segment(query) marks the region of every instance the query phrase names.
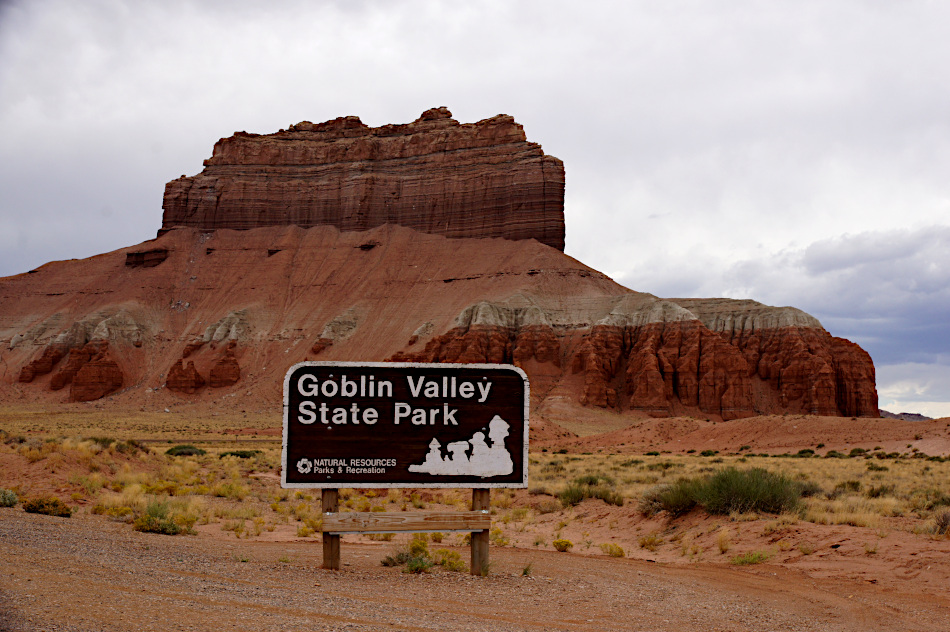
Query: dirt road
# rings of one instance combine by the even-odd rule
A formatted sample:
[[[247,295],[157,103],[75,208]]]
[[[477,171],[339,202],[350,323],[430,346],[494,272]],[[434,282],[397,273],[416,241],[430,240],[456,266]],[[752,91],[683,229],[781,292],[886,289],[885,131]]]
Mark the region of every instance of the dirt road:
[[[631,560],[493,547],[491,574],[486,579],[445,571],[413,576],[379,564],[392,545],[343,544],[344,571],[322,571],[320,543],[245,542],[206,537],[173,537],[132,532],[129,526],[85,515],[64,519],[0,509],[0,630],[138,631],[143,630],[476,630],[604,630],[788,631],[950,630],[950,596],[927,596],[845,580],[816,580],[790,570],[763,564],[745,569],[707,564],[672,567]]]

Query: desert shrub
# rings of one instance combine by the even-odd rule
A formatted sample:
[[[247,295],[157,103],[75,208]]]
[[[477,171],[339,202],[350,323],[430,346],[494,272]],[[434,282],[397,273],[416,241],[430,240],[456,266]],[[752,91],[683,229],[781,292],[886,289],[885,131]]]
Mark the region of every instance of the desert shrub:
[[[72,512],[70,507],[57,497],[48,495],[39,496],[23,501],[23,509],[27,512],[47,515],[59,517],[70,517]]]
[[[710,457],[715,456],[719,452],[714,450],[708,449],[707,449],[700,452],[700,456],[706,457]]]
[[[183,529],[170,517],[168,502],[152,501],[147,506],[144,513],[136,517],[133,521],[133,529],[142,532],[155,533],[169,535],[175,535],[182,533]]]
[[[614,480],[608,476],[600,475],[585,475],[575,479],[575,483],[582,485],[594,486],[602,484],[610,485],[614,485]]]
[[[166,450],[165,454],[171,456],[196,456],[205,455],[206,451],[193,445],[185,444],[174,446]]]
[[[624,557],[625,553],[623,549],[620,545],[613,543],[602,543],[600,547],[603,553],[612,557]]]
[[[131,507],[124,505],[113,505],[100,502],[94,505],[91,509],[91,513],[95,515],[104,515],[116,520],[130,522],[133,517],[134,511]]]
[[[394,533],[372,533],[365,535],[372,541],[386,541],[384,542],[392,541],[395,535]]]
[[[836,490],[840,490],[844,492],[859,492],[861,489],[861,482],[856,480],[846,480],[848,481],[843,481],[837,484],[834,489]]]
[[[406,568],[403,572],[416,574],[429,572],[434,563],[428,556],[419,556],[417,557],[410,557],[406,563]]]
[[[573,547],[573,543],[567,539],[557,539],[552,542],[552,546],[559,552],[567,552]]]
[[[552,498],[550,499],[546,499],[539,502],[532,503],[532,508],[536,510],[541,515],[553,513],[559,511],[562,507],[561,502]]]
[[[114,446],[114,450],[120,453],[135,453],[140,451],[148,454],[150,450],[146,445],[139,441],[130,438],[129,440],[117,442]]]
[[[408,549],[411,557],[429,556],[428,543],[428,534],[424,533],[415,533],[410,541]]]
[[[871,498],[878,498],[890,495],[895,491],[895,485],[883,484],[879,486],[872,486],[867,489],[865,493],[866,497]]]
[[[214,486],[211,491],[214,496],[218,497],[229,498],[235,500],[242,500],[248,495],[249,491],[247,487],[235,481],[227,481],[229,482],[220,483]]]
[[[704,478],[681,478],[671,484],[659,486],[645,492],[640,504],[641,511],[646,515],[652,515],[664,509],[674,517],[687,513],[698,505],[711,514],[727,515],[734,512],[739,513],[757,512],[778,513],[799,510],[805,486],[801,483],[797,483],[784,476],[759,468],[740,470],[729,467]]]
[[[656,532],[642,536],[637,540],[640,547],[648,550],[654,552],[663,542],[662,536]]]
[[[727,528],[722,528],[717,535],[717,545],[721,554],[725,554],[732,547],[731,537],[731,533]]]
[[[491,543],[502,547],[506,546],[510,543],[510,539],[504,536],[503,530],[499,527],[495,527],[490,530],[489,537]]]
[[[587,475],[576,479],[557,496],[565,507],[575,506],[585,499],[590,498],[596,498],[617,506],[622,506],[624,502],[623,496],[612,487],[614,481],[607,476]]]
[[[696,479],[680,478],[674,482],[649,489],[645,491],[640,502],[640,510],[644,515],[649,516],[665,510],[675,517],[690,512],[696,505],[696,487],[701,483]]]
[[[807,448],[798,451],[794,456],[798,458],[807,458],[811,457],[815,455],[815,450]]]
[[[755,551],[735,556],[731,559],[731,563],[735,565],[749,565],[762,563],[769,559],[770,555],[768,552],[762,551]]]
[[[935,524],[934,529],[934,533],[938,535],[945,535],[950,534],[950,509],[935,514],[934,518]]]
[[[435,563],[443,567],[446,571],[465,572],[466,566],[458,552],[442,548],[444,549],[438,549],[434,552],[435,558]]]
[[[427,534],[415,534],[407,546],[397,548],[392,553],[381,560],[383,566],[392,567],[406,565],[405,573],[427,573],[435,563],[431,557],[428,549]]]
[[[889,471],[889,468],[886,466],[878,465],[872,462],[867,465],[867,471],[876,471],[878,472]]]
[[[385,557],[381,560],[381,565],[388,567],[400,566],[407,563],[411,556],[407,547],[402,547],[396,549],[390,554]]]
[[[179,484],[173,481],[162,480],[149,484],[143,485],[143,490],[146,494],[163,495],[167,495],[171,496],[176,494],[179,489]]]
[[[698,493],[697,501],[708,513],[728,515],[733,512],[745,513],[750,512],[782,513],[799,510],[802,487],[785,476],[758,468],[743,470],[727,468],[711,476],[705,483],[695,486]]]
[[[261,454],[262,454],[262,450],[232,450],[221,453],[219,458],[223,458],[228,456],[232,456],[243,459],[252,458]]]
[[[586,491],[586,486],[574,484],[571,484],[557,495],[563,506],[575,506],[587,498]]]
[[[611,487],[603,485],[599,485],[591,488],[591,496],[601,500],[608,504],[619,506],[623,506],[624,502],[624,498],[622,494]]]
[[[12,490],[0,488],[0,507],[12,507],[16,505],[19,501],[17,494]]]

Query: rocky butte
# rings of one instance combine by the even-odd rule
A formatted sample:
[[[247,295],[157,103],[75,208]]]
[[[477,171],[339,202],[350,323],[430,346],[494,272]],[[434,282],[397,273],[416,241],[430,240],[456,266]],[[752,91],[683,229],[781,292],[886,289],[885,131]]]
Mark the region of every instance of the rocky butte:
[[[24,274],[0,279],[0,401],[88,401],[107,396],[117,403],[159,409],[178,403],[279,409],[283,376],[292,364],[305,360],[484,362],[514,363],[529,373],[535,419],[588,420],[683,415],[728,419],[783,412],[847,416],[878,416],[873,362],[860,346],[829,334],[816,319],[797,309],[729,299],[665,299],[627,289],[563,253],[563,166],[526,139],[522,127],[503,114],[474,124],[458,124],[445,108],[437,108],[408,124],[369,128],[352,116],[320,124],[302,123],[272,135],[238,134],[218,142],[202,174],[171,181],[166,188],[163,226],[155,240],[80,261],[53,262]]]
[[[343,231],[360,231],[392,223],[425,232],[455,237],[534,239],[563,251],[564,247],[564,168],[561,160],[544,154],[539,145],[527,142],[523,128],[510,116],[500,115],[471,124],[459,124],[445,107],[428,110],[413,123],[370,128],[353,115],[318,124],[303,121],[275,134],[261,135],[242,132],[218,141],[201,174],[170,181],[165,188],[162,232],[178,227],[246,229],[290,224],[306,228],[329,224]]]

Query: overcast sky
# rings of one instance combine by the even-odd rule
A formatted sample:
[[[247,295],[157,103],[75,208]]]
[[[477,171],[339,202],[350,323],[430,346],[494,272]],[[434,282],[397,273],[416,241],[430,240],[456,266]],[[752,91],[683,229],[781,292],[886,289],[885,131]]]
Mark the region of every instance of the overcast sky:
[[[566,163],[567,253],[632,288],[665,297],[727,296],[801,308],[819,318],[828,331],[861,344],[875,359],[882,408],[950,417],[950,3],[935,1],[642,1],[354,2],[0,1],[0,276],[23,272],[50,260],[85,257],[148,240],[160,225],[163,187],[171,178],[199,173],[216,140],[241,129],[266,134],[303,120],[317,122],[354,114],[371,126],[412,121],[425,109],[446,105],[460,122],[473,122],[504,112],[523,124],[529,139]]]

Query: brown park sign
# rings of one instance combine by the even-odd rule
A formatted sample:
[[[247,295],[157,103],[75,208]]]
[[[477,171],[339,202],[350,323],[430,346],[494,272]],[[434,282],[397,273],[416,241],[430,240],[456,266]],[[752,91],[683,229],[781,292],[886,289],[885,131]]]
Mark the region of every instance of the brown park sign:
[[[284,388],[282,486],[286,488],[447,487],[487,488],[527,487],[529,386],[526,374],[512,365],[324,362],[306,362],[293,365],[285,377]]]

